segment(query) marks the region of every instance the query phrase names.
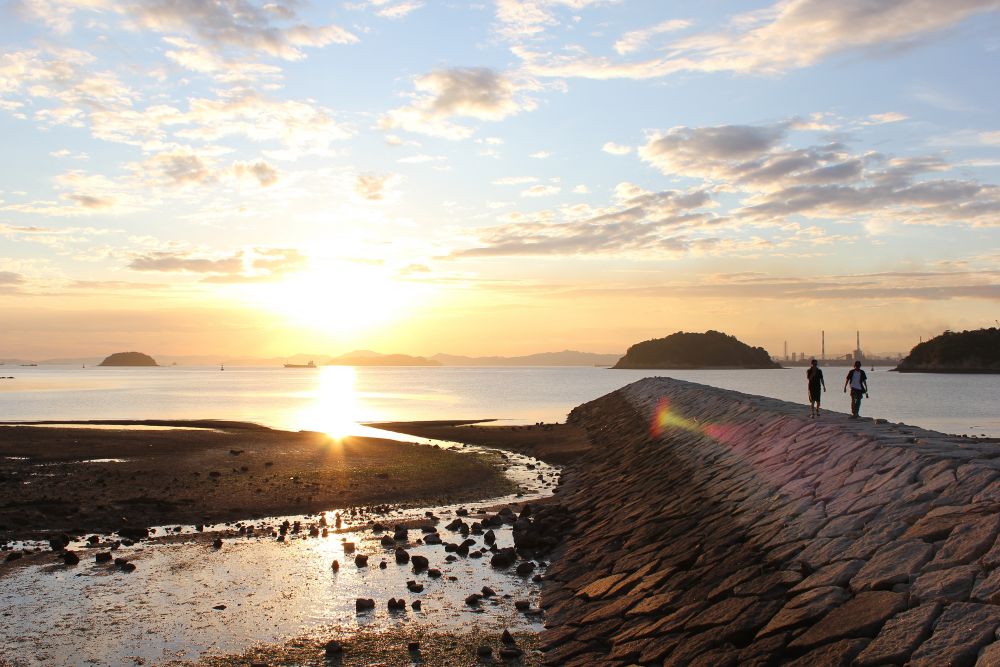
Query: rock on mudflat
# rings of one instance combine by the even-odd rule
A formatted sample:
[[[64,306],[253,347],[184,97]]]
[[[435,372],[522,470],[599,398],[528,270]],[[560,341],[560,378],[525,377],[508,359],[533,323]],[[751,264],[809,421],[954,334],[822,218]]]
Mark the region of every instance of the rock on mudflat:
[[[356,611],[361,612],[374,609],[375,607],[375,600],[368,598],[356,598]]]
[[[355,556],[355,563],[357,567],[367,567],[368,563],[368,555],[359,554]]]
[[[517,556],[514,548],[509,547],[500,550],[491,557],[491,566],[501,569],[509,567],[516,561]]]
[[[427,569],[429,565],[429,560],[425,557],[421,555],[412,555],[410,558],[414,572],[419,572]]]

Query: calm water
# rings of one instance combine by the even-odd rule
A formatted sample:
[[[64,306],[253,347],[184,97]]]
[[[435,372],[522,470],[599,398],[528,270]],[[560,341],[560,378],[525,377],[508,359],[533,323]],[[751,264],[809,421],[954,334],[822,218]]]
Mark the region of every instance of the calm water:
[[[148,418],[152,419],[209,418],[251,421],[282,428],[347,432],[358,421],[435,419],[496,418],[512,422],[561,421],[573,407],[649,375],[662,375],[806,404],[804,368],[752,371],[632,371],[585,367],[458,368],[454,367],[415,368],[325,367],[318,369],[183,367],[146,368],[0,367],[0,375],[16,378],[0,380],[0,420]],[[868,374],[871,398],[862,405],[862,415],[904,422],[951,433],[1000,435],[1000,375],[897,374],[878,369]],[[842,391],[845,368],[827,367],[828,392],[824,397],[824,408],[847,412],[848,398]]]

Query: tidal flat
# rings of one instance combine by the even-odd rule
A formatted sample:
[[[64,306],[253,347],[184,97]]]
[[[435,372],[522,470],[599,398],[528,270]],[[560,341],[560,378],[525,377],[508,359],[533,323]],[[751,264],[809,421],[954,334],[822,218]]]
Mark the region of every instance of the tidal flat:
[[[458,664],[476,659],[489,645],[492,657],[516,656],[521,665],[536,663],[535,635],[540,632],[539,583],[547,561],[515,551],[514,522],[539,510],[531,504],[552,493],[560,471],[530,455],[420,439],[420,445],[373,438],[332,439],[317,433],[288,433],[234,422],[175,423],[184,430],[160,430],[162,423],[146,423],[139,429],[11,426],[1,428],[6,517],[22,517],[4,532],[5,562],[0,563],[5,654],[0,664],[331,664],[369,664],[373,659],[387,664]],[[34,508],[13,486],[37,487]],[[551,430],[535,428],[538,438],[552,436]],[[371,608],[358,608],[358,600],[372,600]],[[27,520],[17,506],[35,511]]]

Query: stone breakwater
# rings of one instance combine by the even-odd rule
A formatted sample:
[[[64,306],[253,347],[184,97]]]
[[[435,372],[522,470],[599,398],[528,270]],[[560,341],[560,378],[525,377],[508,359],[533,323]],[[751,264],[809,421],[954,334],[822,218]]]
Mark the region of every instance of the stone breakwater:
[[[664,378],[648,378],[573,410],[568,421],[588,429],[595,451],[566,474],[557,499],[575,519],[555,555],[542,592],[547,624],[541,640],[548,665],[646,664],[667,665],[864,665],[1000,665],[1000,442],[955,437],[900,424],[851,419],[834,412],[812,421],[805,406]]]

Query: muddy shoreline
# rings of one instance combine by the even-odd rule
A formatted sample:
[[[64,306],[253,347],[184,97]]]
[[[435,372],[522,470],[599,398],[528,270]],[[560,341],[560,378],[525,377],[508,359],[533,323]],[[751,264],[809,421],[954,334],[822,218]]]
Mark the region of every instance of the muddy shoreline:
[[[491,447],[512,451],[534,457],[553,464],[568,464],[590,451],[591,445],[586,432],[580,427],[563,423],[526,425],[503,425],[487,421],[436,420],[401,422],[369,423],[370,427],[426,438],[444,440]]]
[[[130,430],[105,422],[102,429],[58,426],[0,426],[0,490],[0,518],[9,522],[19,508],[36,514],[20,536],[50,536],[53,524],[85,523],[74,534],[110,533],[123,527],[187,525],[182,535],[158,530],[153,539],[115,553],[139,565],[138,574],[128,575],[126,592],[150,576],[169,576],[173,566],[163,550],[184,549],[195,557],[182,566],[186,572],[199,572],[221,557],[234,572],[273,548],[252,545],[273,543],[281,527],[259,522],[254,537],[244,533],[256,515],[304,514],[301,534],[296,524],[288,532],[288,554],[297,554],[309,544],[336,552],[341,541],[331,516],[308,514],[333,507],[368,506],[345,520],[345,531],[379,520],[413,527],[428,520],[396,520],[399,511],[380,507],[474,501],[513,492],[515,485],[500,474],[503,467],[526,468],[535,478],[533,460],[496,451],[469,455],[431,446],[360,437],[333,440],[317,433],[291,433],[231,422],[143,422],[139,426],[174,427],[170,430]],[[163,664],[237,665],[256,664],[368,665],[373,664],[475,665],[488,645],[492,660],[509,664],[541,664],[536,633],[524,630],[523,621],[482,618],[452,632],[408,620],[395,628],[391,610],[387,628],[366,630],[362,625],[320,627],[290,639],[265,641],[242,652],[203,656],[197,663],[169,661]],[[579,431],[554,425],[515,428],[459,422],[392,424],[394,432],[473,443],[561,459]],[[0,565],[0,572],[9,575],[30,565],[43,565],[40,583],[76,571],[73,581],[87,591],[121,575],[115,565],[93,565],[94,553],[116,546],[106,541],[90,546],[78,542],[72,548],[84,559],[78,568],[47,564],[54,556],[44,549]],[[488,549],[484,558],[441,562],[444,586],[431,579],[425,606],[437,619],[443,595],[464,597],[476,567],[499,573],[499,593],[514,593],[513,579],[525,582],[531,576],[491,568]],[[43,503],[32,507],[16,486],[34,487],[41,500],[61,488],[60,500],[78,503],[82,511],[63,516]],[[40,470],[64,476],[43,493],[41,484],[18,484],[21,473]],[[223,600],[226,604],[204,612],[210,616],[237,613],[223,586],[206,605]],[[347,596],[356,567],[347,557],[335,598]],[[392,562],[369,535],[357,545],[359,551]],[[306,568],[306,575],[326,587],[329,563]],[[400,566],[382,563],[367,576],[382,580]],[[130,503],[138,489],[146,497],[161,498],[159,505]],[[510,594],[496,608],[519,617]],[[252,492],[264,479],[272,483],[267,493]],[[515,637],[504,642],[501,631],[507,623]],[[191,526],[204,522],[206,533],[191,533]],[[420,550],[421,539],[410,540],[405,548]],[[405,595],[397,582],[384,592]],[[281,568],[272,560],[249,567]],[[332,640],[339,644],[335,656],[326,651]],[[446,516],[465,516],[453,506]],[[515,476],[516,487],[527,488],[524,480]],[[485,507],[467,516],[487,516]],[[45,615],[45,605],[30,613]],[[432,562],[443,556],[432,549]],[[514,644],[519,656],[510,663]],[[207,524],[234,521],[232,526]]]
[[[373,506],[384,504],[441,504],[501,495],[513,489],[494,462],[481,455],[468,455],[433,447],[365,437],[332,438],[322,433],[278,431],[251,423],[201,421],[193,422],[90,422],[74,426],[0,425],[0,544],[11,540],[44,539],[63,533],[73,536],[173,524],[203,524],[323,511],[332,507]]]

